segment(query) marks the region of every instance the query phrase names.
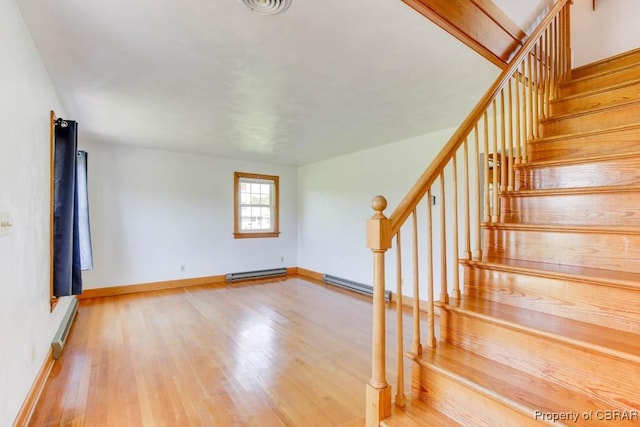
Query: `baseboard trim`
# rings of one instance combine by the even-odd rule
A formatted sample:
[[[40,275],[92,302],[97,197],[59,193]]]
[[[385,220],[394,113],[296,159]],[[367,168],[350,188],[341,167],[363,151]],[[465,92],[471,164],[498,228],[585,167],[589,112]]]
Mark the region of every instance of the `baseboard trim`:
[[[217,276],[211,276],[196,278],[184,279],[129,285],[90,289],[84,290],[82,294],[77,297],[83,301],[84,299],[123,295],[127,294],[171,289],[201,285],[226,283],[226,279],[225,275],[219,275]]]
[[[27,426],[32,416],[38,401],[46,384],[47,380],[55,362],[52,349],[50,347],[48,353],[41,367],[23,404],[18,413],[12,427],[20,427]]]
[[[226,281],[226,275],[218,275],[198,278],[184,279],[128,285],[100,288],[84,290],[82,294],[76,297],[80,300],[94,298],[98,298],[144,292],[156,291],[186,287],[201,285],[216,284],[232,284]],[[287,277],[292,276],[300,276],[306,278],[323,282],[323,274],[315,271],[299,267],[287,267]]]
[[[315,271],[303,268],[297,267],[296,270],[296,274],[303,277],[321,281],[323,281],[323,274]]]

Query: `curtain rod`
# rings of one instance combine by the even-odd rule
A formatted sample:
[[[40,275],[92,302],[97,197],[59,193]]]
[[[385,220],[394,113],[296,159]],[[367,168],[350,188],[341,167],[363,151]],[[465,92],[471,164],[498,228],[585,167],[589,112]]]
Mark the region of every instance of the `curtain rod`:
[[[57,118],[55,121],[55,125],[59,125],[64,128],[68,127],[68,122],[60,118]]]

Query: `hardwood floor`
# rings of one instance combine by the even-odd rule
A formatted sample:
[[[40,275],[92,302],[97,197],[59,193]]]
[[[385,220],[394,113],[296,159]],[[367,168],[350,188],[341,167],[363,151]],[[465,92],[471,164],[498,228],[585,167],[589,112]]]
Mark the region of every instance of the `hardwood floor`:
[[[295,277],[234,285],[201,286],[80,301],[79,313],[62,357],[55,365],[30,425],[41,426],[337,426],[364,416],[364,389],[370,375],[372,301],[368,298]],[[395,336],[395,325],[388,325],[390,337]],[[395,366],[395,359],[390,355],[388,365]]]

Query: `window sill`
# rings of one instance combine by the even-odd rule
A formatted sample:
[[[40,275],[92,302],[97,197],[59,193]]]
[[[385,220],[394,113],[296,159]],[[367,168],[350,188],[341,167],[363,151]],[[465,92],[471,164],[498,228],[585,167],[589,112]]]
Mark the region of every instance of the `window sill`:
[[[238,239],[249,238],[270,238],[279,237],[280,232],[266,232],[246,233],[248,232],[242,233],[236,233],[238,232],[234,233],[234,238]]]

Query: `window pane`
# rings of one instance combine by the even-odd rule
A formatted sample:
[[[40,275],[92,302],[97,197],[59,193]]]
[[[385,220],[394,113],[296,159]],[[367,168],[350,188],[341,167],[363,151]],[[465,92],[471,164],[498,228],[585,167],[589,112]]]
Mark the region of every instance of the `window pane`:
[[[250,232],[279,232],[276,228],[277,220],[277,213],[275,209],[275,201],[277,197],[277,183],[278,177],[264,176],[252,175],[246,174],[250,176],[242,176],[238,177],[236,191],[239,191],[236,208],[238,213],[236,225],[236,230],[239,232],[245,231]]]

